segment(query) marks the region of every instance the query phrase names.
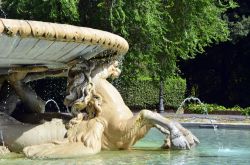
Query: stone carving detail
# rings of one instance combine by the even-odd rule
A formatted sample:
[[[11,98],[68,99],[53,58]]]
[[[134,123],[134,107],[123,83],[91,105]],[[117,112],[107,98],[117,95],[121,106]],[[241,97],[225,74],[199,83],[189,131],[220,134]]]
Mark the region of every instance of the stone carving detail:
[[[138,114],[134,115],[124,102],[120,94],[114,86],[105,79],[111,77],[118,77],[121,73],[117,59],[124,55],[128,50],[128,44],[125,39],[116,35],[106,32],[89,28],[35,21],[0,19],[0,38],[4,41],[1,46],[2,59],[0,69],[0,89],[6,81],[13,89],[14,97],[9,98],[10,103],[4,113],[0,112],[0,130],[3,136],[0,140],[0,154],[4,154],[9,150],[15,152],[23,152],[27,158],[61,158],[74,157],[98,153],[102,150],[124,149],[128,149],[146,134],[150,128],[154,127],[160,130],[166,137],[162,148],[185,149],[189,149],[200,142],[191,132],[180,125],[180,124],[165,118],[159,114],[148,110],[142,110]],[[60,119],[54,119],[51,121],[36,125],[21,123],[10,116],[15,108],[17,102],[20,101],[25,105],[29,112],[40,114],[44,113],[45,107],[44,101],[37,96],[35,92],[28,87],[25,83],[35,80],[41,79],[47,77],[68,77],[67,92],[64,104],[71,109],[73,116],[71,120],[64,121]],[[19,46],[14,46],[17,40],[21,41]],[[41,52],[33,56],[39,50]],[[6,55],[7,50],[10,54]],[[56,48],[60,51],[54,50]]]
[[[65,99],[65,104],[73,110],[75,117],[65,124],[59,121],[48,122],[29,129],[25,129],[26,125],[14,124],[15,128],[9,128],[4,132],[7,136],[16,129],[24,131],[18,139],[9,139],[5,142],[7,146],[13,144],[21,146],[25,155],[30,158],[56,158],[73,157],[98,153],[103,149],[111,150],[114,149],[128,149],[146,134],[150,128],[155,127],[166,135],[165,143],[161,148],[189,149],[199,143],[198,139],[189,131],[176,122],[167,119],[157,113],[152,112],[148,110],[143,110],[135,116],[125,104],[121,96],[115,87],[105,79],[109,77],[115,77],[119,76],[120,72],[117,61],[103,62],[96,60],[90,61],[82,61],[72,66],[68,73],[68,80],[67,95]],[[36,131],[43,132],[44,136],[38,140],[33,140],[38,137],[33,135]],[[52,131],[61,132],[55,135]],[[29,141],[23,136],[27,136]],[[15,151],[15,146],[12,150]]]

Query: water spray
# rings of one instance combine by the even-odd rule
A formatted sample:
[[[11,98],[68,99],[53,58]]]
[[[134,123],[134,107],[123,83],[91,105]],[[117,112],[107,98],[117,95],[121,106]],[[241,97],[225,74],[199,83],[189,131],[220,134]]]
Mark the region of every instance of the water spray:
[[[55,104],[59,114],[60,112],[60,108],[55,100],[51,99],[50,99],[46,101],[45,105],[46,107],[47,103],[52,102]]]
[[[0,11],[4,16],[5,20],[7,17],[7,15],[3,9],[2,10],[1,1],[0,4]]]
[[[215,130],[213,131],[216,131],[218,126],[214,124],[213,123],[212,119],[210,119],[206,105],[198,98],[192,96],[190,97],[189,97],[183,100],[179,107],[178,108],[176,112],[176,114],[183,114],[184,110],[183,106],[184,107],[188,101],[189,104],[192,100],[193,101],[201,105],[202,109],[204,113],[207,117],[209,120],[211,124],[211,125],[207,125],[205,124],[199,126],[204,127],[211,127],[211,126],[212,124],[212,128]]]
[[[5,147],[4,138],[3,137],[3,133],[1,129],[0,131],[0,136],[3,147]]]

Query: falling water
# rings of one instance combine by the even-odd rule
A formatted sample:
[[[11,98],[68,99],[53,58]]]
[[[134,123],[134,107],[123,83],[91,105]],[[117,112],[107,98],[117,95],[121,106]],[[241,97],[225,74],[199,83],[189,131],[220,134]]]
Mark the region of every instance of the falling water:
[[[214,130],[217,130],[217,125],[213,124],[213,120],[209,117],[207,108],[206,107],[204,103],[202,103],[200,99],[195,97],[189,97],[185,99],[184,99],[178,108],[176,112],[176,114],[181,114],[181,111],[183,111],[183,107],[187,104],[185,103],[191,103],[189,102],[193,101],[201,105],[203,111],[205,115],[206,115],[210,122],[213,127]]]
[[[8,100],[9,96],[10,98],[10,87],[9,82],[7,85],[6,98],[5,102],[4,100],[3,102],[3,106],[2,104],[3,108],[3,111],[6,111],[6,109],[9,110],[7,109],[8,105],[7,107],[7,101],[6,100]]]
[[[186,104],[187,103],[191,102],[192,101],[196,102],[196,103],[200,104],[203,109],[202,109],[205,114],[208,115],[208,112],[206,106],[205,107],[204,103],[202,103],[200,99],[195,97],[187,97],[189,98],[185,98],[182,102],[178,108],[176,112],[177,114],[181,114],[181,112],[183,109],[183,108]]]
[[[7,15],[3,9],[2,10],[1,1],[0,4],[0,11],[2,14],[0,15],[3,15],[6,20]]]
[[[0,137],[3,147],[5,147],[4,138],[3,137],[3,133],[1,129],[0,131]]]
[[[71,113],[68,106],[66,106],[66,110],[68,114],[72,114]]]
[[[50,99],[46,101],[45,106],[48,104],[46,103],[53,102],[56,106],[59,114],[60,112],[60,108],[55,100],[51,99]]]
[[[216,141],[218,144],[218,152],[219,152],[224,149],[223,146],[223,144],[221,143],[217,129],[218,126],[215,124],[213,124],[213,120],[209,117],[208,111],[204,103],[202,103],[200,99],[195,97],[189,97],[185,99],[184,99],[178,108],[176,112],[176,114],[181,114],[181,111],[183,111],[183,107],[188,103],[192,101],[193,101],[201,105],[202,109],[204,113],[207,117],[209,120],[211,124],[212,125],[205,125],[207,124],[201,125],[200,126],[207,128],[211,126],[212,126],[213,129],[216,136]]]

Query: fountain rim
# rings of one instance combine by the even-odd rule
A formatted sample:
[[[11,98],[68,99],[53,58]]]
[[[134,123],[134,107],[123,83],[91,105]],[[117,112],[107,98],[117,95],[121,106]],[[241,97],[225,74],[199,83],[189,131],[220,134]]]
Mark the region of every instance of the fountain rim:
[[[65,24],[54,23],[30,20],[26,20],[8,19],[0,18],[0,36],[6,36],[12,38],[17,37],[21,39],[31,38],[49,41],[64,43],[64,42],[69,43],[75,43],[84,45],[100,47],[101,49],[109,52],[110,56],[122,56],[128,52],[129,46],[127,41],[123,38],[115,34],[108,32],[96,29]],[[58,65],[54,68],[62,68],[65,64],[69,63],[77,58],[82,55],[77,55],[77,57],[72,58],[67,61],[47,61],[47,65]],[[13,60],[21,63],[26,60],[30,63],[33,64],[39,63],[39,60],[15,58]],[[15,66],[15,63],[12,64],[11,58],[1,58],[2,63],[9,62],[14,66]],[[88,57],[86,60],[89,60],[90,58],[94,58],[99,55],[99,54]],[[40,62],[46,64],[46,60],[40,60]],[[93,51],[92,49],[88,51]],[[2,67],[0,63],[0,68]]]

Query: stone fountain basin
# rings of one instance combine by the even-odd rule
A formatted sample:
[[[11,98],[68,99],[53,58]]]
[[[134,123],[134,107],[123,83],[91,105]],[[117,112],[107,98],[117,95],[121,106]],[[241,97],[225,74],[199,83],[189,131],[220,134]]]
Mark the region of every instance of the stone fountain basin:
[[[195,133],[201,141],[202,143],[196,147],[190,150],[184,150],[180,151],[176,150],[161,150],[159,147],[164,139],[164,137],[158,130],[154,129],[150,130],[149,134],[143,139],[136,143],[134,147],[130,150],[126,150],[122,151],[121,150],[113,151],[103,151],[98,154],[89,156],[82,157],[71,159],[62,159],[40,160],[30,160],[26,158],[19,154],[19,155],[12,153],[4,155],[1,159],[1,164],[14,164],[31,165],[35,164],[39,165],[50,164],[56,165],[67,164],[85,164],[89,165],[96,164],[105,164],[109,165],[116,164],[156,164],[191,165],[204,164],[208,165],[221,164],[249,164],[249,158],[250,150],[249,152],[250,143],[249,138],[250,134],[250,130],[232,129],[218,129],[216,133],[213,129],[204,129],[192,128],[191,131]],[[241,138],[239,141],[239,136]]]
[[[108,32],[94,29],[63,24],[34,21],[7,19],[0,19],[0,66],[1,74],[6,74],[6,70],[9,68],[28,66],[45,66],[51,69],[59,69],[67,67],[68,63],[76,59],[82,58],[87,60],[104,56],[111,56],[111,57],[124,55],[128,50],[128,44],[126,40],[119,36]]]

